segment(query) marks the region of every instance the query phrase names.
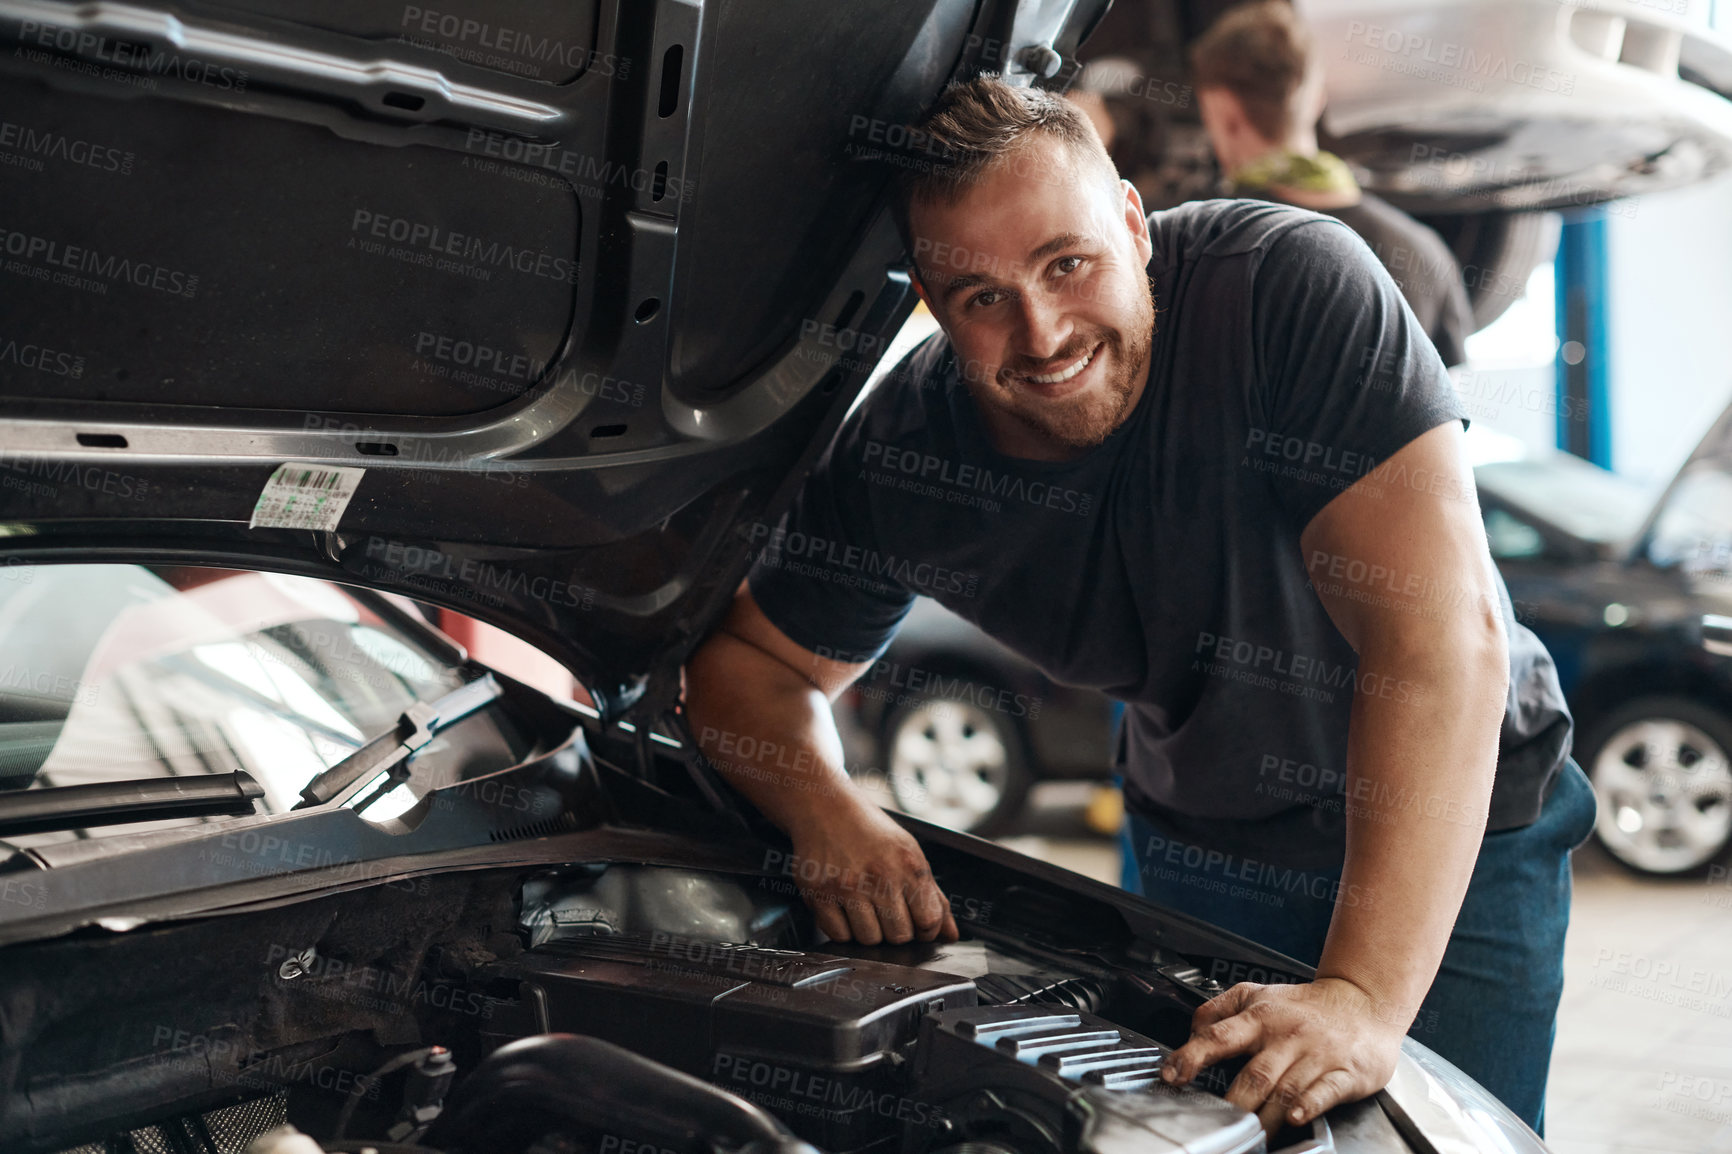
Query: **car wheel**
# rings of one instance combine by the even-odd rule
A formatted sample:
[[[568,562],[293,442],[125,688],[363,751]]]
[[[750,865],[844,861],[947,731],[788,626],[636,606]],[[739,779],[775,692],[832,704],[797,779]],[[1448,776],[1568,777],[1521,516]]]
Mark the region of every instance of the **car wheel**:
[[[1718,857],[1732,839],[1732,719],[1693,701],[1674,697],[1655,697],[1628,702],[1598,721],[1584,737],[1579,759],[1593,785],[1598,802],[1595,837],[1614,858],[1635,872],[1647,875],[1676,875],[1698,870]]]
[[[984,836],[1000,832],[1021,812],[1031,781],[1023,735],[1011,719],[968,702],[938,697],[922,697],[891,710],[883,730],[887,783],[898,808],[936,824]]]

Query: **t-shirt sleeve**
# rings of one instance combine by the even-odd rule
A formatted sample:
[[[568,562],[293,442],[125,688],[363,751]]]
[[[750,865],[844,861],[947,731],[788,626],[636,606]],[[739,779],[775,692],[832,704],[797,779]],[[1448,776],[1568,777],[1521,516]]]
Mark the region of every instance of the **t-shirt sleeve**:
[[[1276,495],[1300,532],[1331,500],[1423,433],[1465,414],[1438,353],[1385,268],[1359,236],[1341,222],[1322,216],[1293,226],[1272,243],[1254,277],[1251,323],[1259,393],[1254,399],[1246,450],[1275,482]]]
[[[779,524],[760,536],[748,580],[750,592],[766,617],[794,642],[821,656],[852,663],[874,660],[887,648],[915,599],[915,593],[879,572],[870,560],[882,555],[872,514],[870,485],[861,479],[860,450],[864,440],[863,425],[869,406],[863,405],[845,422],[835,441],[824,453]]]

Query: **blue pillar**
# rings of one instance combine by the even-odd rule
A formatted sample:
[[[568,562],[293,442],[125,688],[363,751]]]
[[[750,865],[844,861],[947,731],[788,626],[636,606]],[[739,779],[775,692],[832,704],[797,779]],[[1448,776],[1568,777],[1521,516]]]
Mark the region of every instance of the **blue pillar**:
[[[1555,265],[1555,322],[1560,347],[1557,356],[1557,446],[1608,469],[1613,467],[1609,394],[1609,319],[1606,251],[1607,220],[1600,209],[1591,209],[1565,217]]]

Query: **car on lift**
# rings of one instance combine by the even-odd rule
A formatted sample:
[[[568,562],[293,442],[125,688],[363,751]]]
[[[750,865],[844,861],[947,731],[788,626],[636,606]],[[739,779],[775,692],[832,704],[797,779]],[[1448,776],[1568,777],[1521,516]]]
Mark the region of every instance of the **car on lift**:
[[[1503,0],[1496,5],[1392,0],[1292,0],[1317,40],[1326,96],[1318,142],[1353,165],[1364,186],[1438,231],[1461,267],[1476,329],[1492,323],[1523,293],[1530,272],[1556,248],[1560,212],[1610,203],[1612,212],[1635,211],[1632,199],[1702,180],[1732,165],[1732,46],[1701,10],[1678,0]],[[1220,175],[1201,125],[1185,55],[1187,47],[1231,4],[1225,0],[1117,0],[1080,54],[1089,67],[1078,81],[1106,101],[1116,129],[1115,159],[1152,209],[1218,194]]]

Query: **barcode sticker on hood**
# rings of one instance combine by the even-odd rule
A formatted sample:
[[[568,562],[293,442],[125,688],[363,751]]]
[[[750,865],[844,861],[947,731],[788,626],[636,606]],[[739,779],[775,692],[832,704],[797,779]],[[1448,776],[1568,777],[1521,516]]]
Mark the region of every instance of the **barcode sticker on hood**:
[[[249,520],[249,528],[264,527],[329,531],[335,528],[365,473],[366,469],[291,462],[280,465],[266,482]]]

